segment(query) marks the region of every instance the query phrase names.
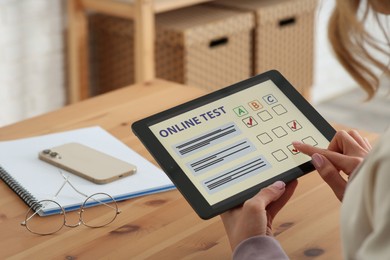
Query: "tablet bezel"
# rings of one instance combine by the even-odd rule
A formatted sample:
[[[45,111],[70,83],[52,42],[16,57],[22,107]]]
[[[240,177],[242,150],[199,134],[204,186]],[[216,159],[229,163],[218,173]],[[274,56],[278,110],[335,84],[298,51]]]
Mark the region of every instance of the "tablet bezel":
[[[209,219],[243,203],[243,202],[252,197],[261,189],[269,185],[278,180],[288,182],[314,170],[314,167],[310,161],[282,173],[213,205],[210,205],[175,161],[153,133],[149,127],[160,122],[205,105],[212,102],[259,84],[270,79],[300,111],[322,134],[326,139],[330,141],[336,133],[334,129],[284,77],[277,70],[272,70],[208,94],[148,117],[140,120],[132,124],[132,129],[135,134],[141,141],[173,183],[193,208],[198,215],[203,219]]]

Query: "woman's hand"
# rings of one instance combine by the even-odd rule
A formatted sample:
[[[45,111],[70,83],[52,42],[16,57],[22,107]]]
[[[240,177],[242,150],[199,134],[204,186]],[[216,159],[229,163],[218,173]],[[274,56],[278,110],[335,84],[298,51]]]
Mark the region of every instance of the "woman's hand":
[[[272,223],[274,218],[279,211],[287,202],[291,197],[294,192],[298,182],[296,180],[286,185],[282,182],[278,181],[271,185],[263,189],[256,195],[252,198],[248,200],[241,206],[224,213],[221,216],[226,231],[229,239],[232,250],[234,250],[239,243],[248,238],[260,235],[272,235]]]
[[[339,200],[342,201],[347,183],[347,181],[342,177],[341,172],[343,172],[349,177],[351,174],[364,159],[372,148],[367,139],[362,137],[356,130],[349,131],[338,131],[330,143],[327,149],[322,149],[298,142],[293,142],[294,147],[299,151],[312,157],[312,161],[320,175],[324,180],[332,189]]]

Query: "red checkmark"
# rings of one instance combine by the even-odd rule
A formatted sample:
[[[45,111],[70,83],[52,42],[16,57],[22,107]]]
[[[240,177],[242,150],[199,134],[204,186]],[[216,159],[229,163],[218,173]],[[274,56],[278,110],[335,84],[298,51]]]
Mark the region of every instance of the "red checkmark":
[[[246,123],[250,126],[252,126],[253,122],[252,117],[250,117],[249,120],[250,121]]]
[[[296,121],[293,121],[293,124],[291,128],[292,129],[296,130],[297,128]]]
[[[298,153],[296,152],[300,152],[295,148],[294,149],[293,147],[292,152]]]

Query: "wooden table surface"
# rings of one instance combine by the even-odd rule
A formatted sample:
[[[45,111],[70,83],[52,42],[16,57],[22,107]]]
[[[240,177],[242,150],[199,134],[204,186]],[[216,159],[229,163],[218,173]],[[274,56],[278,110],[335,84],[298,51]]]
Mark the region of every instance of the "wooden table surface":
[[[82,226],[73,229],[65,228],[51,236],[39,236],[31,234],[20,225],[28,208],[20,198],[1,181],[0,186],[0,259],[8,258],[53,259],[94,259],[98,258],[115,259],[229,259],[232,253],[219,216],[207,221],[200,220],[177,190],[136,198],[118,203],[122,212],[114,222],[107,227],[93,229]],[[0,140],[9,140],[96,125],[100,125],[150,161],[155,162],[140,142],[133,134],[130,129],[132,122],[151,114],[202,95],[204,91],[160,80],[156,80],[148,84],[131,86],[75,104],[47,114],[20,122],[0,129]],[[317,255],[316,259],[341,259],[341,251],[339,232],[339,203],[327,185],[323,183],[318,175],[314,172],[299,179],[299,185],[293,197],[273,222],[276,236],[291,259],[310,259]],[[364,133],[371,140],[375,140],[376,134]]]

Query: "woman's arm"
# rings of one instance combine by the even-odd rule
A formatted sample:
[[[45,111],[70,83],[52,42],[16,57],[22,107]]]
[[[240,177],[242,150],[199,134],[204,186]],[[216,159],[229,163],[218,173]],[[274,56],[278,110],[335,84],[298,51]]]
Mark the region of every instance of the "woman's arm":
[[[370,168],[372,174],[371,179],[373,183],[366,183],[369,188],[365,191],[370,192],[364,196],[369,199],[368,205],[372,203],[370,208],[371,212],[366,213],[370,216],[371,227],[372,231],[364,239],[356,255],[357,259],[389,259],[390,255],[390,155],[389,153],[390,149],[387,149],[387,155],[382,151],[376,151],[371,156],[375,157],[378,156],[378,160]],[[381,155],[376,154],[381,152]]]
[[[283,250],[279,243],[275,238],[271,236],[261,235],[262,236],[257,236],[249,238],[240,243],[236,248],[233,253],[233,260],[255,259],[258,260],[280,260],[289,259]]]
[[[273,259],[271,258],[264,258],[264,256],[275,255],[280,256],[285,254],[277,242],[272,236],[272,223],[275,216],[287,202],[291,197],[294,192],[297,185],[297,181],[293,181],[286,185],[283,182],[279,181],[263,189],[256,195],[252,198],[248,200],[240,207],[235,208],[224,213],[221,216],[232,250],[235,250],[234,255],[235,259]]]

